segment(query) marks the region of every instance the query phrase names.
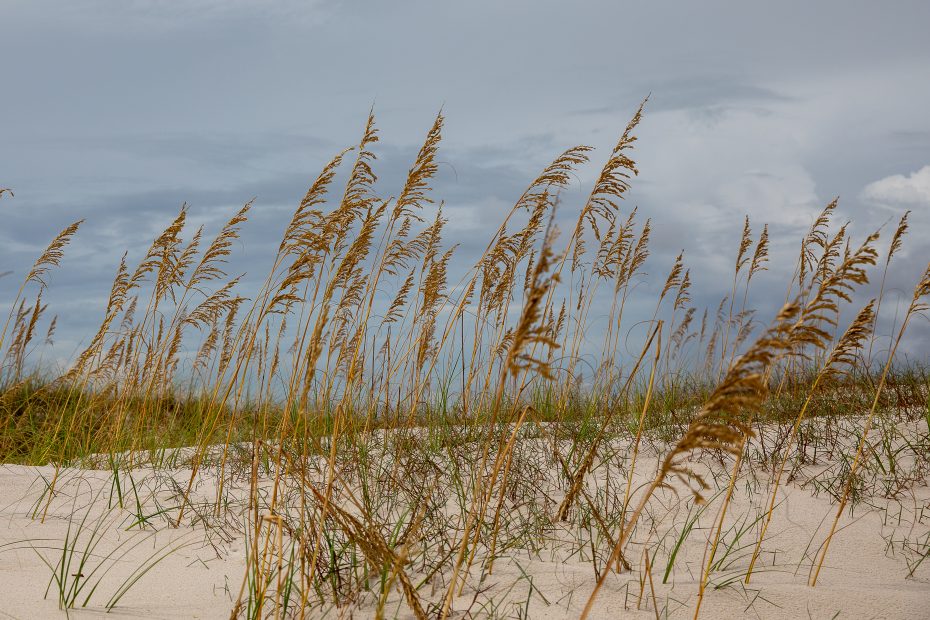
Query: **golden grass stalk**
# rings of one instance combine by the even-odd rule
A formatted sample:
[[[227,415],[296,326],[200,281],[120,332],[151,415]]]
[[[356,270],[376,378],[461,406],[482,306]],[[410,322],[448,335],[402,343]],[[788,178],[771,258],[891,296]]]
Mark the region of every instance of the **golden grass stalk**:
[[[834,347],[825,363],[821,367],[809,389],[808,394],[795,420],[783,451],[784,455],[778,466],[769,499],[766,515],[759,533],[744,581],[750,583],[753,569],[761,551],[761,547],[772,519],[775,504],[782,477],[802,422],[821,382],[839,374],[841,365],[855,365],[855,354],[861,347],[864,339],[868,337],[874,317],[873,308],[876,300],[871,300],[861,310]]]
[[[828,241],[827,232],[829,228],[830,219],[838,204],[838,197],[832,200],[821,212],[815,220],[808,233],[802,241],[798,264],[795,275],[799,290],[803,291],[808,286],[807,277],[817,263],[816,246],[825,252]],[[790,284],[794,284],[795,279],[791,279],[787,296],[790,297]]]
[[[550,223],[540,255],[534,269],[531,288],[527,290],[525,302],[506,359],[493,402],[491,429],[496,424],[498,412],[501,406],[507,375],[516,376],[528,370],[532,370],[548,377],[549,369],[545,362],[525,351],[530,345],[539,344],[550,347],[558,346],[550,337],[547,329],[540,324],[545,297],[558,281],[558,273],[549,271],[555,261],[552,246],[557,233]],[[489,453],[488,442],[483,448],[481,461],[476,473],[472,504],[461,539],[449,586],[445,596],[440,617],[445,618],[448,614],[455,591],[464,583],[474,557],[480,530],[477,526],[482,523],[501,469],[506,463],[514,441],[527,411],[516,421],[511,440],[500,449],[491,470],[486,490],[481,484],[481,479]],[[460,577],[472,534],[474,535],[464,577]],[[506,487],[506,478],[499,483]]]
[[[665,457],[656,475],[642,495],[628,523],[624,524],[608,561],[608,567],[616,562],[631,535],[642,512],[653,493],[660,487],[668,487],[667,478],[673,476],[686,483],[699,502],[703,500],[702,492],[708,487],[702,476],[687,464],[686,457],[697,450],[718,450],[736,457],[742,453],[744,443],[753,432],[743,418],[746,414],[758,411],[767,392],[764,374],[768,367],[791,349],[791,330],[800,312],[799,305],[790,302],[780,310],[773,323],[747,351],[736,360],[689,426],[687,431]],[[590,614],[597,596],[610,571],[604,571],[588,599],[581,616],[582,620]]]
[[[876,412],[881,394],[894,359],[895,353],[912,318],[917,314],[929,310],[930,306],[922,300],[930,295],[930,265],[929,263],[923,275],[914,290],[913,296],[894,342],[890,350],[877,387],[870,410],[866,417],[854,459],[850,467],[837,510],[829,532],[821,547],[818,559],[809,582],[812,587],[816,586],[818,578],[840,519],[848,501],[850,491],[854,482],[865,447],[867,438]]]
[[[868,352],[866,358],[870,365],[872,358],[872,350],[875,340],[875,324],[877,323],[880,313],[881,304],[884,294],[884,290],[888,269],[891,261],[894,255],[901,247],[903,242],[903,238],[909,227],[908,219],[910,214],[909,210],[903,214],[893,235],[888,251],[883,269],[882,277],[872,327],[871,326],[872,336],[870,339]]]
[[[733,318],[734,303],[737,292],[737,288],[740,272],[750,260],[748,252],[752,245],[752,236],[749,217],[745,215],[744,225],[736,258],[731,292],[729,296],[729,305],[727,317],[724,327],[720,363],[723,369],[729,348],[729,340]]]
[[[38,284],[40,292],[47,288],[46,276],[51,268],[59,266],[64,254],[64,250],[78,230],[84,220],[82,219],[68,226],[56,235],[32,266],[27,276],[20,286],[11,305],[11,310],[0,333],[0,351],[3,350],[5,338],[16,308],[27,285],[34,283]],[[0,196],[4,193],[0,190]]]
[[[299,300],[293,293],[299,283],[309,280],[316,274],[315,266],[323,261],[314,254],[325,256],[341,245],[354,216],[348,210],[361,208],[357,200],[365,195],[373,179],[368,160],[373,157],[366,147],[377,139],[373,124],[373,115],[369,114],[363,138],[358,148],[359,154],[347,184],[343,201],[338,209],[327,218],[313,208],[321,202],[346,151],[341,152],[325,167],[302,200],[286,230],[270,273],[239,330],[233,334],[236,305],[229,313],[217,378],[209,398],[210,417],[206,421],[197,443],[197,454],[193,460],[191,476],[179,508],[176,523],[180,524],[202,460],[229,400],[233,396],[233,410],[238,405],[247,381],[241,379],[255,354],[260,326],[267,317],[283,309],[287,311],[292,303]],[[228,427],[221,464],[221,472],[225,471],[229,442],[236,421],[234,416],[227,421]],[[317,277],[312,301],[314,305],[323,277]],[[281,280],[277,280],[281,268],[288,259],[292,259]],[[228,369],[232,371],[224,390],[221,381]],[[218,499],[222,494],[223,478],[221,474],[218,486]],[[299,365],[292,374],[293,381],[301,374]],[[309,315],[303,329],[305,334],[311,321]],[[285,408],[295,404],[289,398]],[[292,386],[288,392],[291,396],[296,391]],[[355,200],[350,207],[348,196]],[[281,444],[285,441],[282,433]]]
[[[752,258],[750,262],[744,287],[742,303],[740,311],[737,316],[738,320],[736,328],[737,340],[734,346],[732,355],[735,355],[743,339],[741,336],[744,332],[744,321],[747,314],[747,304],[750,285],[754,275],[767,269],[765,265],[768,261],[769,249],[769,239],[768,226],[766,223],[759,237]]]
[[[787,332],[786,346],[790,349],[798,345],[812,344],[822,348],[825,334],[818,324],[835,325],[838,312],[837,299],[850,300],[849,294],[855,285],[868,283],[865,266],[874,264],[876,255],[872,245],[879,235],[873,232],[855,252],[846,249],[843,262],[827,276],[826,272],[822,272],[821,284],[817,293],[799,314],[798,318]],[[724,521],[743,456],[747,437],[743,437],[720,513],[719,520],[707,560],[702,572],[694,618],[698,618],[707,582],[709,578],[722,530]],[[847,338],[841,339],[828,361],[826,368],[832,369],[836,363],[843,361],[849,362],[856,349],[866,335],[872,310],[870,302],[846,332]],[[759,248],[768,243],[765,231],[760,238]],[[774,495],[766,519],[770,519],[774,503]],[[754,268],[759,254],[758,248],[753,261]],[[767,377],[771,363],[763,372],[763,376]]]

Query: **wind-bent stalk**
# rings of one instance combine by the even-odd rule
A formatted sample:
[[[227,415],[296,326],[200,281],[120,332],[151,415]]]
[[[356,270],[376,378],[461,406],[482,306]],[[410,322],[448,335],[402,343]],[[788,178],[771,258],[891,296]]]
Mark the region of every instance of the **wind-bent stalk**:
[[[741,357],[736,360],[689,426],[687,431],[665,457],[656,475],[642,495],[628,523],[622,524],[622,528],[607,563],[608,568],[618,560],[648,501],[658,488],[667,486],[666,478],[672,474],[688,482],[692,492],[699,501],[704,501],[701,492],[709,487],[702,477],[682,460],[696,450],[719,450],[738,458],[748,437],[752,436],[752,429],[740,419],[743,414],[759,411],[768,389],[764,379],[766,370],[790,349],[791,330],[800,312],[798,304],[789,303],[780,310],[773,323]],[[581,620],[588,617],[599,592],[611,571],[605,570],[597,581],[581,615]]]
[[[876,300],[871,300],[860,312],[833,349],[829,357],[818,373],[809,389],[808,394],[794,422],[784,450],[784,455],[779,464],[769,499],[765,518],[758,536],[744,581],[749,584],[755,564],[761,551],[761,547],[771,521],[782,477],[802,422],[819,386],[822,381],[838,374],[838,364],[855,364],[854,355],[870,332],[870,328],[874,318],[873,307]]]
[[[923,276],[915,288],[911,302],[905,315],[895,340],[890,350],[878,384],[870,410],[866,418],[858,446],[846,480],[838,507],[829,532],[822,545],[817,563],[809,582],[812,587],[816,586],[818,578],[840,519],[848,501],[850,491],[855,479],[868,436],[888,374],[893,363],[895,354],[912,317],[917,313],[930,309],[930,305],[920,301],[925,297],[930,296],[930,264],[928,264]]]

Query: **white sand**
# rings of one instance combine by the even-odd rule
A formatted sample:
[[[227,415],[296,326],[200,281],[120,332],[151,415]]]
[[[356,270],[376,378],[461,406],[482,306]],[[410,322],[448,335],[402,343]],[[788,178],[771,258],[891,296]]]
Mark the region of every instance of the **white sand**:
[[[80,546],[101,517],[100,541],[82,572],[91,577],[69,616],[77,618],[100,617],[108,600],[128,575],[162,550],[175,549],[132,587],[106,618],[228,618],[244,575],[246,542],[241,525],[244,506],[233,501],[225,526],[216,520],[210,529],[186,519],[181,529],[168,528],[165,517],[152,517],[153,528],[131,528],[135,498],[124,488],[125,508],[106,508],[113,501],[111,472],[73,469],[62,470],[45,522],[41,522],[43,481],[55,475],[51,467],[0,466],[0,618],[61,618],[55,584],[45,596],[52,570],[39,557],[56,566],[70,521],[88,515]],[[930,493],[923,480],[896,500],[871,498],[872,508],[859,504],[852,518],[844,517],[816,589],[806,585],[811,560],[835,508],[824,494],[814,498],[809,486],[789,485],[777,510],[752,584],[745,587],[738,576],[745,573],[757,529],[751,527],[740,544],[736,545],[710,583],[733,582],[722,588],[709,587],[701,611],[701,618],[930,618],[930,558],[908,578],[908,562],[930,550]],[[611,575],[596,602],[592,618],[655,617],[654,604],[662,617],[692,618],[707,536],[717,515],[719,501],[708,506],[681,550],[666,584],[662,584],[667,554],[687,517],[691,501],[665,491],[650,504],[650,516],[658,525],[647,541],[644,528],[626,550],[634,571]],[[569,534],[556,525],[551,532],[554,541],[535,554],[512,550],[499,560],[476,598],[473,580],[453,605],[458,618],[470,607],[470,614],[515,617],[527,610],[530,617],[577,617],[594,583],[592,564],[582,551],[565,558],[567,547],[556,542]],[[173,480],[186,485],[190,470],[179,469],[155,473],[150,469],[132,474],[145,511],[177,515],[169,490]],[[726,527],[757,514],[766,497],[764,478],[749,499],[746,480],[739,480]],[[643,542],[654,550],[658,541],[661,549],[652,568],[655,604],[647,581],[643,598],[639,601]],[[212,509],[205,505],[216,489],[209,474],[197,486],[195,507],[211,520]],[[351,608],[329,613],[346,617],[370,617],[374,599],[369,594]],[[395,594],[386,607],[387,616],[412,617],[401,597]],[[142,542],[117,560],[104,558],[115,546]],[[229,486],[230,498],[244,497],[249,482],[240,479]],[[84,609],[79,606],[104,568],[109,568]],[[429,583],[421,589],[425,600],[441,598],[442,585],[431,595]],[[643,457],[643,468],[652,471],[656,457]],[[69,572],[77,574],[76,559]],[[197,497],[206,502],[197,508]]]

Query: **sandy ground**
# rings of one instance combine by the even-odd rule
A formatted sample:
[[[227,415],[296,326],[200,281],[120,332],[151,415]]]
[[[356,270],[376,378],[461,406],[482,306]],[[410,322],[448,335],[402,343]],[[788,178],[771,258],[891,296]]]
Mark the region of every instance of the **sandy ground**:
[[[72,583],[78,574],[85,583],[68,614],[76,618],[106,617],[113,618],[228,618],[242,582],[248,543],[235,517],[215,522],[207,500],[216,488],[208,473],[197,487],[193,518],[180,528],[169,528],[164,515],[177,513],[169,489],[188,480],[189,469],[138,470],[121,482],[124,504],[120,509],[110,471],[63,469],[43,523],[46,482],[56,474],[52,467],[0,466],[0,618],[60,618],[67,614],[59,608],[58,589],[51,575],[62,557],[63,542],[76,534],[77,524],[86,517],[66,579]],[[930,550],[930,490],[920,484],[895,499],[872,498],[870,507],[860,503],[851,517],[844,517],[816,589],[806,586],[812,558],[835,508],[824,494],[816,498],[809,485],[791,484],[782,495],[752,585],[742,583],[757,529],[751,523],[765,501],[765,480],[739,479],[724,534],[723,561],[711,579],[700,616],[707,618],[930,618],[930,558],[908,577],[909,566]],[[648,517],[657,526],[652,533],[638,535],[626,552],[634,570],[611,576],[598,597],[592,617],[692,618],[706,541],[718,514],[714,501],[697,518],[666,578],[667,557],[683,527],[699,510],[690,500],[666,492],[651,502]],[[557,541],[567,533],[554,526],[551,543],[533,553],[519,550],[500,558],[477,596],[472,585],[454,602],[455,617],[496,615],[502,617],[578,617],[595,581],[590,558],[577,550],[569,555]],[[127,580],[163,554],[165,558],[149,569],[107,614],[107,603]],[[370,617],[372,600],[361,600],[353,609],[330,610],[326,616]],[[386,616],[411,617],[399,595],[387,603]],[[229,498],[244,496],[248,481],[242,479],[229,486]],[[651,589],[642,556],[644,547],[653,552]],[[242,520],[245,506],[232,500],[230,513]],[[151,527],[140,526],[138,515],[148,516]]]

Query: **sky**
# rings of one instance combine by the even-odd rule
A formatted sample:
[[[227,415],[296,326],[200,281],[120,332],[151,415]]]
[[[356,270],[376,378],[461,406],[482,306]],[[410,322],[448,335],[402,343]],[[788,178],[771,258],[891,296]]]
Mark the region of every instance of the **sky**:
[[[839,221],[849,220],[856,240],[884,224],[883,247],[902,212],[912,210],[910,234],[886,285],[894,299],[908,295],[930,257],[930,15],[928,2],[652,2],[360,2],[227,0],[1,0],[0,10],[0,184],[16,194],[0,198],[0,274],[0,307],[5,309],[32,261],[56,232],[78,218],[87,220],[50,282],[50,311],[59,315],[59,339],[73,350],[97,323],[122,251],[136,258],[187,201],[191,221],[214,229],[253,196],[255,205],[234,265],[260,281],[288,217],[322,166],[338,151],[357,142],[372,106],[381,132],[377,171],[384,194],[395,194],[438,110],[446,117],[435,196],[446,201],[448,243],[460,242],[463,264],[485,240],[532,178],[563,149],[585,143],[597,148],[565,199],[581,198],[639,103],[649,97],[634,156],[641,172],[624,204],[655,222],[649,281],[640,289],[649,308],[677,252],[684,250],[698,304],[714,305],[727,292],[744,215],[749,215],[755,233],[769,223],[773,257],[751,304],[770,313],[781,303],[801,236],[827,202],[840,195]],[[904,349],[917,356],[930,339],[926,321],[920,321]],[[890,326],[902,304],[886,303],[881,314]]]

